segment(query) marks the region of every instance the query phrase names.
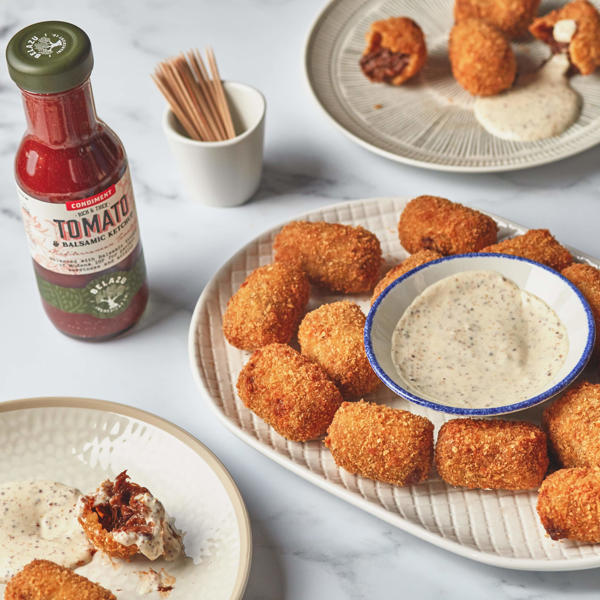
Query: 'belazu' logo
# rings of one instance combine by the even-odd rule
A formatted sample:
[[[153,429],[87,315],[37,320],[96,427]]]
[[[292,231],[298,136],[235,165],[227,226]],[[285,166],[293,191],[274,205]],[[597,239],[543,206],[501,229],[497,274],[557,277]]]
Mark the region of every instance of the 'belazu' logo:
[[[122,274],[116,274],[104,278],[95,282],[89,291],[92,296],[95,310],[101,313],[108,314],[120,311],[127,305],[130,296],[127,284],[127,277]]]
[[[45,33],[40,36],[35,35],[28,39],[25,46],[26,51],[28,55],[38,60],[42,56],[50,56],[62,53],[66,47],[66,39],[61,35],[57,33],[53,33],[49,34]]]

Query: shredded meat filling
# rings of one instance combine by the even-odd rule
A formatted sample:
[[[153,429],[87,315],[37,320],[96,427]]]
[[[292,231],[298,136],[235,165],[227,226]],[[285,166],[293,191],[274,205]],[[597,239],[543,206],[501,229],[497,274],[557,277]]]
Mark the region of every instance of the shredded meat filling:
[[[148,489],[129,481],[128,474],[124,471],[116,477],[114,482],[107,482],[103,489],[109,497],[109,502],[94,505],[95,496],[85,496],[83,500],[89,509],[95,512],[98,516],[98,521],[105,530],[109,532],[118,530],[134,532],[147,535],[152,535],[152,527],[146,523],[144,515],[145,505],[134,498],[139,494],[149,493]]]
[[[361,68],[366,76],[372,81],[377,82],[389,82],[400,74],[405,69],[409,62],[410,55],[398,52],[393,52],[384,47],[380,47],[366,54],[361,58],[360,63]]]

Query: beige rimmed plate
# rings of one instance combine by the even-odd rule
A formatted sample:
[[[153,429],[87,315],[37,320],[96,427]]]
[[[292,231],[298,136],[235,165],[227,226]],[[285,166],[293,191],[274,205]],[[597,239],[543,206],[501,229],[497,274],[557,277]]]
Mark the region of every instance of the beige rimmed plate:
[[[333,494],[397,527],[447,550],[484,563],[507,568],[547,571],[586,569],[600,566],[600,546],[573,543],[568,541],[555,542],[546,536],[535,511],[537,492],[521,492],[468,490],[447,486],[436,474],[422,484],[401,488],[352,475],[336,466],[330,453],[320,441],[299,443],[286,440],[245,407],[235,392],[236,377],[250,355],[227,344],[222,333],[222,317],[228,300],[252,270],[273,260],[272,242],[280,228],[276,227],[256,238],[225,263],[208,284],[199,299],[192,318],[189,334],[189,353],[194,376],[207,401],[225,425],[238,437],[284,467]],[[299,219],[361,225],[378,235],[387,267],[407,257],[397,238],[397,221],[407,201],[399,198],[378,198],[341,203],[303,215]],[[382,384],[376,391],[364,398],[427,416],[438,427],[452,416],[416,405],[395,395]],[[499,225],[501,239],[527,231],[524,227],[492,215]],[[342,296],[324,293],[312,286],[308,311],[325,302],[340,300]],[[543,405],[510,416],[538,423]],[[351,296],[366,312],[370,306],[368,295]],[[574,250],[578,259],[600,267],[600,262]]]
[[[447,55],[447,38],[453,23],[453,0],[332,0],[318,17],[309,35],[305,50],[305,68],[310,88],[318,103],[335,124],[351,139],[371,151],[396,161],[431,169],[459,172],[484,172],[516,170],[549,163],[581,152],[600,142],[600,74],[571,77],[572,85],[584,100],[579,120],[561,135],[537,142],[518,142],[502,140],[486,132],[477,122],[472,111],[473,98],[453,80]],[[406,16],[415,20],[424,31],[428,48],[428,60],[422,72],[411,81],[400,87],[370,83],[357,66],[364,47],[364,36],[371,22],[391,16]],[[530,70],[550,55],[547,46],[539,41],[513,43],[521,71]],[[543,0],[538,14],[544,14],[558,5],[556,1]],[[595,5],[600,7],[600,0],[592,0]]]
[[[147,486],[162,502],[178,528],[185,531],[184,541],[187,558],[169,563],[161,560],[150,562],[144,558],[111,562],[99,551],[91,562],[75,571],[110,589],[121,600],[140,599],[136,590],[139,580],[137,572],[152,568],[159,572],[162,567],[177,578],[173,589],[168,596],[155,592],[143,596],[149,600],[173,600],[200,597],[218,600],[238,600],[243,596],[251,560],[251,534],[248,516],[241,496],[232,478],[216,457],[202,444],[182,429],[154,415],[135,408],[99,400],[72,398],[33,398],[0,403],[0,445],[3,455],[0,464],[0,482],[30,479],[55,480],[80,489],[84,493],[94,490],[101,481],[126,469],[133,480]],[[0,595],[5,585],[0,585]]]

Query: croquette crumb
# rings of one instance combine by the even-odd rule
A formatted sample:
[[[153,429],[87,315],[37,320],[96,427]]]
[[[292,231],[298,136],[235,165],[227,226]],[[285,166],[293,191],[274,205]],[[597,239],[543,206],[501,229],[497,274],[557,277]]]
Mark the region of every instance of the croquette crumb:
[[[519,256],[541,263],[554,269],[559,271],[572,264],[573,258],[570,252],[557,241],[547,229],[532,229],[523,234],[483,248],[481,252],[501,253]]]
[[[409,271],[417,267],[442,257],[442,254],[434,250],[423,249],[418,251],[410,256],[399,264],[389,270],[380,281],[376,284],[371,300],[372,305],[386,287],[394,281]]]
[[[274,243],[275,260],[297,264],[306,272],[310,281],[333,291],[345,293],[371,292],[379,276],[382,260],[380,242],[374,234],[360,226],[355,227],[334,223],[297,221],[286,225],[275,238]]]
[[[596,338],[595,345],[596,349],[600,348],[600,270],[590,265],[578,263],[574,263],[561,271],[561,274],[572,282],[581,292],[589,304],[594,318],[596,330]]]
[[[298,338],[302,354],[320,364],[337,386],[345,399],[355,399],[371,392],[379,385],[380,381],[369,364],[364,347],[363,334],[365,322],[365,315],[357,304],[347,301],[341,301],[323,305],[307,314],[301,322],[298,332]]]
[[[587,382],[582,382],[568,390],[544,410],[542,420],[544,428],[548,435],[551,453],[563,467],[585,467],[600,466],[600,384],[594,384]]]
[[[46,560],[34,560],[27,565],[7,583],[4,595],[4,600],[116,600],[115,596],[108,590],[67,568]]]
[[[560,8],[534,20],[529,29],[534,36],[548,44],[555,51],[563,50],[553,37],[553,26],[560,20],[568,19],[576,22],[576,31],[567,47],[569,60],[581,74],[586,75],[593,73],[600,64],[600,15],[595,6],[586,0],[575,0],[566,4]]]
[[[344,402],[336,413],[332,423],[329,427],[325,444],[330,450],[337,465],[352,473],[376,480],[400,486],[412,484],[426,480],[431,469],[433,450],[433,424],[427,419],[409,412],[362,401],[352,403]]]
[[[254,412],[283,436],[294,441],[305,441],[318,438],[324,434],[342,400],[340,392],[321,367],[286,344],[275,343],[266,346],[254,352],[240,373],[237,383],[238,394],[246,406]]]
[[[236,293],[230,298],[223,316],[223,332],[228,342],[239,349],[253,350],[268,344],[277,342],[286,343],[290,341],[295,333],[309,298],[310,287],[305,274],[298,266],[287,263],[274,263],[257,268],[249,275]]]
[[[553,540],[557,540],[565,538],[577,541],[595,544],[600,542],[600,467],[578,467],[558,470],[550,475],[543,481],[538,494],[537,511],[543,526]]]
[[[408,202],[399,219],[398,232],[401,244],[411,254],[423,249],[433,250],[443,255],[476,252],[488,245],[496,242],[498,229],[496,222],[490,217],[475,210],[439,197],[431,196],[419,196]]]
[[[454,15],[456,22],[471,18],[483,20],[497,27],[509,38],[515,38],[523,36],[536,14],[541,0],[455,0]]]
[[[439,431],[435,452],[435,461],[438,472],[444,481],[454,486],[471,488],[516,490],[538,488],[548,468],[547,443],[545,432],[533,424],[517,421],[470,419],[454,419],[445,423]]]
[[[499,29],[487,22],[472,18],[458,22],[451,30],[449,41],[449,56],[453,75],[459,84],[471,94],[479,96],[489,96],[497,94],[511,87],[515,79],[517,67],[516,59],[510,44]]]

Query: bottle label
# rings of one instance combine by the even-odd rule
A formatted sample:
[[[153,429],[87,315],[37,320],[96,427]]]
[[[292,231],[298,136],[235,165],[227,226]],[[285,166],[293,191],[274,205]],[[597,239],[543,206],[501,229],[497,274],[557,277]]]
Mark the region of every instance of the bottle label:
[[[134,266],[128,271],[115,271],[98,276],[82,288],[69,288],[50,283],[36,274],[40,294],[47,303],[67,313],[88,314],[94,317],[103,319],[116,317],[128,307],[133,298],[145,282],[146,274],[143,256],[141,253]]]
[[[119,181],[101,192],[90,197],[61,203],[52,203],[33,198],[17,187],[26,232],[32,256],[36,263],[53,272],[62,274],[85,275],[109,269],[123,260],[134,250],[139,241],[139,227],[129,171],[128,168]]]

